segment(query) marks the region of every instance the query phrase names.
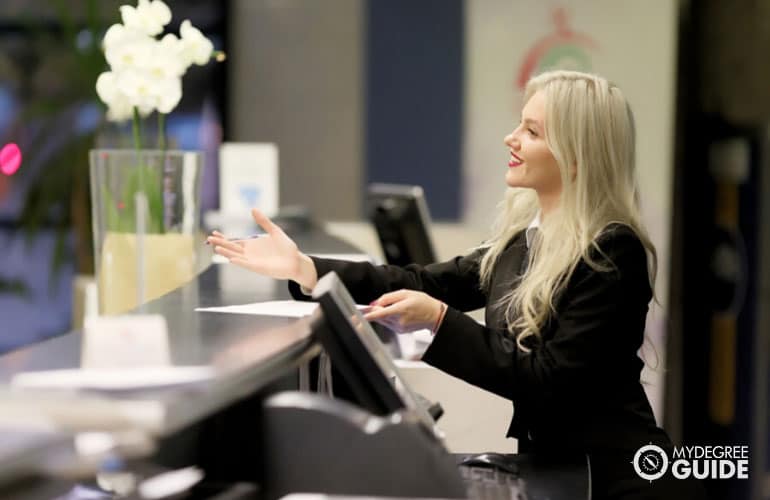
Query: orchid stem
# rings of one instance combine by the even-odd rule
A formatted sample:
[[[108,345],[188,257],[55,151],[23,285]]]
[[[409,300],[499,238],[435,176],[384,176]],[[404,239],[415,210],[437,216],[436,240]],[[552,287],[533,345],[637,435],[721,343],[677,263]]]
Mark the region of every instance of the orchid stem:
[[[133,107],[133,132],[134,142],[135,148],[138,154],[141,149],[141,144],[140,121],[140,116],[139,111],[137,107]]]
[[[161,151],[165,151],[166,144],[165,121],[165,114],[158,112],[158,147]]]

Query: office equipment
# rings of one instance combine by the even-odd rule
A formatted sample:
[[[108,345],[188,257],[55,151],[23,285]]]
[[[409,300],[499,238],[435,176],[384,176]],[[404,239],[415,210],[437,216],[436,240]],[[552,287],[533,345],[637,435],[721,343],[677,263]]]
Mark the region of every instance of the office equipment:
[[[321,342],[350,389],[359,407],[342,400],[306,393],[282,393],[267,399],[264,410],[265,484],[266,499],[278,498],[294,491],[393,496],[460,498],[465,497],[465,487],[457,472],[454,460],[446,451],[436,430],[434,421],[417,397],[401,379],[389,353],[360,313],[336,274],[330,273],[320,279],[312,294],[321,305],[311,318],[312,336]],[[302,447],[301,453],[296,449],[299,442]]]
[[[467,487],[467,496],[469,499],[500,500],[526,500],[531,498],[522,486],[522,482],[518,475],[509,474],[502,471],[488,468],[461,466],[459,468],[460,474]]]
[[[366,210],[368,218],[375,226],[386,259],[389,264],[402,266],[414,263],[425,265],[437,261],[430,233],[430,217],[422,188],[417,186],[374,183],[369,186],[366,199]]]
[[[344,401],[306,393],[283,393],[270,398],[265,402],[264,431],[266,459],[266,498],[277,498],[294,491],[310,491],[337,494],[458,498],[465,497],[468,491],[453,457],[447,452],[434,421],[421,400],[402,379],[387,350],[369,324],[363,318],[336,273],[329,273],[320,279],[312,294],[321,305],[311,318],[312,334],[321,343],[353,394],[356,405]],[[514,498],[510,485],[506,484],[504,499]],[[302,453],[297,452],[296,443],[302,443]],[[514,492],[522,490],[514,480]]]
[[[465,498],[466,489],[457,471],[453,457],[447,453],[437,437],[414,412],[403,409],[386,416],[377,416],[345,401],[314,393],[283,392],[266,399],[262,418],[263,428],[262,443],[265,459],[262,473],[265,499],[272,500],[293,492],[318,492],[348,495],[369,495],[398,497]]]
[[[394,365],[386,349],[378,340],[373,330],[356,309],[352,299],[336,274],[331,272],[321,278],[312,294],[322,307],[311,316],[312,335],[320,341],[340,374],[351,389],[355,406],[345,401],[304,393],[283,393],[266,400],[264,420],[267,489],[267,498],[277,498],[290,492],[307,491],[340,494],[421,497],[454,497],[514,499],[566,499],[583,498],[589,489],[585,457],[560,457],[556,460],[519,455],[460,457],[460,461],[468,459],[469,466],[458,464],[458,457],[449,455],[433,421]],[[297,443],[302,443],[301,453],[297,449]],[[488,465],[499,465],[496,470]]]
[[[313,292],[313,298],[319,302],[323,314],[318,314],[312,318],[313,335],[320,341],[331,358],[334,365],[343,375],[361,406],[375,415],[386,415],[405,409],[413,413],[422,423],[428,431],[433,431],[434,421],[428,413],[425,406],[419,403],[418,398],[403,380],[390,355],[371,326],[363,317],[336,273],[330,273],[320,278]]]
[[[478,459],[485,454],[477,455],[455,454],[461,475],[468,486],[469,498],[483,498],[489,495],[491,490],[493,495],[499,497],[499,489],[493,484],[504,485],[517,484],[528,500],[558,500],[591,499],[591,483],[589,466],[586,455],[565,450],[560,454],[502,454],[498,457],[487,457],[489,462],[504,465],[511,470],[516,470],[516,474],[481,463]],[[519,482],[512,481],[513,477]],[[514,494],[511,498],[517,498]]]

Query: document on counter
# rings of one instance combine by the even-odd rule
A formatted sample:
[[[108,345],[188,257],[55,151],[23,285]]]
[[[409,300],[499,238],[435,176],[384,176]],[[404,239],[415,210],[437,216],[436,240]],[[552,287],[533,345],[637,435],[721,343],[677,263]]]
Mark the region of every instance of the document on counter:
[[[214,368],[207,366],[162,366],[160,367],[146,367],[111,369],[68,369],[25,372],[19,373],[12,378],[11,386],[15,388],[28,389],[84,389],[110,391],[121,391],[167,387],[200,383],[213,379],[215,375]]]
[[[195,311],[202,312],[211,312],[254,315],[279,316],[284,317],[299,318],[311,315],[319,305],[317,302],[306,302],[300,301],[286,300],[284,301],[271,301],[228,306],[201,308],[196,308]],[[357,305],[358,309],[363,312],[369,308],[369,306]]]
[[[333,253],[335,254],[323,253],[311,253],[310,255],[315,257],[348,261],[355,262],[369,262],[376,265],[380,263],[379,260],[367,254],[357,253],[341,254]],[[212,254],[212,262],[218,264],[225,264],[229,263],[229,259],[218,254]]]
[[[333,253],[335,254],[327,253],[312,253],[309,255],[321,258],[341,260],[349,261],[354,262],[368,262],[373,264],[377,264],[377,261],[371,256],[367,254],[359,253],[349,253],[345,254]]]

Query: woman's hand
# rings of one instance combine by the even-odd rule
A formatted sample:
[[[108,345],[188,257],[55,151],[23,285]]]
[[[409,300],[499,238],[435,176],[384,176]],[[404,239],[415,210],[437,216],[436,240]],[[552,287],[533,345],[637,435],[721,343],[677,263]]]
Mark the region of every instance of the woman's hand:
[[[311,290],[317,282],[317,273],[311,259],[299,251],[296,243],[287,236],[284,232],[259,210],[253,208],[251,212],[255,221],[267,234],[254,238],[239,240],[230,240],[216,230],[207,239],[207,243],[214,245],[214,251],[218,254],[228,258],[231,263],[263,275],[269,276],[276,279],[289,279],[297,282],[302,286]]]
[[[438,325],[444,314],[446,307],[442,302],[422,292],[404,289],[385,294],[370,304],[372,308],[368,310],[364,317],[367,321],[376,321],[399,333],[409,332],[422,329],[429,329],[433,331]]]

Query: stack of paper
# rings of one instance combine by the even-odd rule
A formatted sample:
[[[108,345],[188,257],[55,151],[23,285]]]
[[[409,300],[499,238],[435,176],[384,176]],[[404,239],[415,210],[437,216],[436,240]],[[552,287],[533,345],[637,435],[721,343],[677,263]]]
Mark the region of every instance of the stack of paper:
[[[33,389],[83,389],[113,391],[120,391],[173,386],[198,383],[213,379],[215,374],[213,368],[206,366],[168,366],[166,367],[144,367],[113,369],[70,369],[27,372],[19,373],[12,378],[11,385],[16,388]]]
[[[203,308],[196,308],[195,311],[204,312],[212,312],[255,315],[277,316],[298,318],[306,316],[312,315],[319,304],[315,302],[285,301],[268,301],[248,304]]]
[[[283,317],[298,318],[312,315],[319,306],[318,302],[308,302],[288,300],[286,301],[270,301],[247,304],[204,308],[196,308],[195,311],[202,312],[211,312],[254,315],[277,316]],[[356,307],[363,312],[370,306],[358,305]]]

